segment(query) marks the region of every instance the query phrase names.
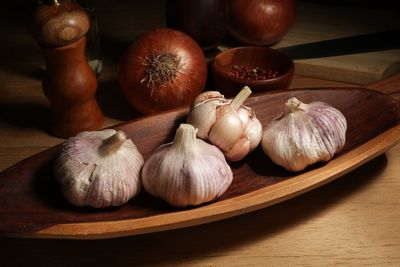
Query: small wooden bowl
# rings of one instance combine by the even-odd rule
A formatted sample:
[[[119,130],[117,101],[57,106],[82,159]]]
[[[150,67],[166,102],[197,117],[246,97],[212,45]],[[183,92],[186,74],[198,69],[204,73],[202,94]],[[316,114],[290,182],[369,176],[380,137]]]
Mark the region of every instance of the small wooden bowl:
[[[294,65],[292,60],[286,55],[280,51],[265,47],[248,46],[246,47],[239,47],[225,50],[216,56],[213,61],[211,67],[212,78],[214,89],[219,91],[227,97],[232,97],[237,94],[242,87],[246,85],[249,86],[254,93],[275,90],[287,89],[291,82],[294,71]],[[259,80],[246,80],[234,77],[230,74],[235,64],[240,67],[244,66],[248,66],[253,68],[258,67],[268,71],[278,71],[278,76],[274,78]]]

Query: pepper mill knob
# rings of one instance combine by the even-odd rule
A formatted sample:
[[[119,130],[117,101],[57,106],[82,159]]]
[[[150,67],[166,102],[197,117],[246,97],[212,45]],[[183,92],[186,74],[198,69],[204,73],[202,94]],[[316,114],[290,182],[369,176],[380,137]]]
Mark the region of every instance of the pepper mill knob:
[[[31,29],[30,30],[33,36],[41,45],[48,46],[64,46],[72,43],[76,41],[86,34],[89,29],[90,21],[86,13],[79,4],[67,1],[61,3],[57,0],[53,0],[51,5],[45,4],[40,6],[34,10],[32,17]]]

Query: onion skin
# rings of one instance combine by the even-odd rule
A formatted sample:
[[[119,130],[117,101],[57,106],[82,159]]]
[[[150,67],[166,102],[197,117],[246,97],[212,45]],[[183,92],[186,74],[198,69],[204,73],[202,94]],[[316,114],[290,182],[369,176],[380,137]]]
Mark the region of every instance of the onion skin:
[[[192,103],[196,96],[202,92],[205,86],[207,75],[207,67],[205,57],[199,45],[190,37],[184,33],[176,30],[165,28],[160,28],[148,32],[143,35],[129,47],[121,59],[118,72],[118,81],[122,91],[129,103],[140,112],[144,114],[150,114],[182,106],[188,106]],[[143,80],[146,76],[146,66],[144,63],[147,56],[161,53],[171,53],[180,59],[180,67],[176,73],[176,77],[170,82],[149,84],[148,82]]]
[[[295,0],[230,0],[229,4],[230,12],[229,33],[236,39],[244,44],[253,45],[270,45],[279,41],[288,32],[294,21],[295,15]]]

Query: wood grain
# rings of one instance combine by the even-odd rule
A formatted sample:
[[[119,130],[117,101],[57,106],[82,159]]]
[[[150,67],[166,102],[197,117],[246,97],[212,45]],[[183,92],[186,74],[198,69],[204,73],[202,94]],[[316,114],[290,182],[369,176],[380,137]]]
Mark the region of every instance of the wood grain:
[[[43,92],[50,101],[50,114],[49,122],[51,131],[54,135],[65,138],[73,136],[82,131],[89,130],[97,130],[102,128],[104,119],[103,114],[96,100],[95,95],[97,88],[97,77],[89,65],[85,56],[86,36],[69,45],[59,47],[43,48],[46,60],[46,68],[42,84]]]
[[[317,100],[326,102],[342,111],[348,122],[347,142],[341,153],[332,161],[327,164],[318,164],[297,175],[286,171],[272,163],[259,148],[241,163],[232,163],[234,181],[227,191],[214,203],[191,209],[175,209],[143,192],[140,196],[120,208],[99,210],[76,208],[70,205],[62,198],[52,172],[53,162],[58,153],[58,146],[26,160],[0,173],[0,226],[0,232],[7,235],[64,238],[105,238],[172,229],[205,223],[252,211],[280,202],[317,187],[332,180],[381,154],[400,140],[400,108],[395,100],[385,95],[361,88],[338,88],[332,89],[294,90],[257,94],[245,103],[253,108],[264,126],[281,112],[287,99],[291,97],[296,97],[306,103]],[[136,144],[145,159],[152,153],[157,146],[172,140],[175,129],[184,120],[188,109],[177,110],[143,118],[115,127],[124,131]],[[368,109],[368,116],[364,115]]]
[[[398,6],[387,4],[385,9],[381,8],[355,7],[332,5],[322,3],[303,3],[299,1],[297,5],[297,12],[294,25],[282,41],[272,47],[277,48],[289,48],[284,50],[295,59],[296,73],[300,75],[344,82],[367,84],[389,77],[400,70],[400,55],[399,42],[395,40],[399,33],[392,32],[385,36],[362,36],[367,34],[384,32],[400,28],[397,12]],[[359,36],[358,38],[339,40],[350,36]],[[327,40],[331,42],[320,43]]]

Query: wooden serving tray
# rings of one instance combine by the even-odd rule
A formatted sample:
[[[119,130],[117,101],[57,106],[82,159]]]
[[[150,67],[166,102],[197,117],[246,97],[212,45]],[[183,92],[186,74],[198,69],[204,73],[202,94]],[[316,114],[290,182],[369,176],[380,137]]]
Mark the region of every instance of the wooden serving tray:
[[[233,183],[229,188],[217,201],[192,208],[180,209],[170,207],[164,202],[149,195],[143,191],[136,197],[122,207],[97,210],[88,208],[78,208],[71,205],[63,199],[52,173],[53,161],[58,156],[59,146],[54,147],[20,162],[0,174],[0,231],[2,235],[26,237],[86,239],[107,238],[147,233],[197,225],[230,217],[266,207],[291,198],[327,183],[339,177],[383,153],[400,141],[400,108],[398,102],[389,96],[372,90],[360,88],[322,88],[320,89],[304,89],[281,91],[259,94],[251,97],[246,101],[246,105],[253,107],[263,127],[282,111],[286,100],[291,97],[296,97],[304,102],[324,101],[339,109],[346,116],[348,123],[347,141],[343,150],[327,163],[318,163],[299,173],[291,173],[276,165],[265,155],[259,147],[243,161],[231,164],[234,175]],[[188,109],[179,109],[158,115],[148,116],[113,128],[124,130],[134,141],[145,158],[160,144],[170,142],[179,123],[185,121]]]

